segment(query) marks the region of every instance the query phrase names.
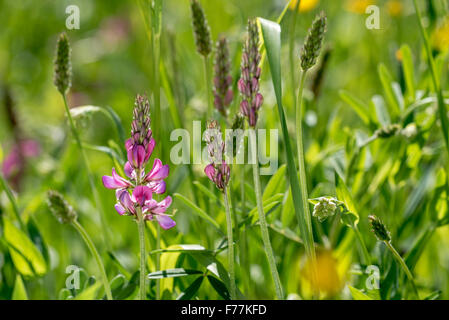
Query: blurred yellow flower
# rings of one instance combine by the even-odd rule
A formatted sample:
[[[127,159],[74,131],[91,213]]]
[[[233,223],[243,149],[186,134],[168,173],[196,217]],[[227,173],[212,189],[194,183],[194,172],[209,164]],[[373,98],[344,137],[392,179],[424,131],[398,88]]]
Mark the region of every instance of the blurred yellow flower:
[[[402,53],[402,52],[399,48],[397,51],[396,49],[395,55],[396,59],[401,62],[403,58]]]
[[[304,12],[309,11],[313,9],[318,5],[319,1],[320,0],[301,0],[299,7],[299,12]],[[292,10],[293,10],[296,8],[297,2],[299,0],[294,0],[290,2],[289,8]]]
[[[448,50],[449,48],[449,16],[447,16],[443,22],[436,28],[432,35],[432,44],[434,48],[438,50],[443,52]]]
[[[389,15],[393,17],[397,17],[400,16],[403,10],[403,5],[401,1],[399,0],[389,0],[386,4],[386,9]]]
[[[337,294],[341,291],[344,285],[344,277],[340,272],[339,260],[336,258],[331,250],[321,249],[316,251],[316,282],[312,275],[312,265],[309,260],[306,263],[303,270],[302,275],[311,287],[315,289],[314,291],[319,290],[320,294],[329,297],[335,296]]]
[[[374,0],[347,0],[345,5],[345,9],[348,11],[359,14],[365,14],[366,8],[370,5],[372,5],[376,3]]]

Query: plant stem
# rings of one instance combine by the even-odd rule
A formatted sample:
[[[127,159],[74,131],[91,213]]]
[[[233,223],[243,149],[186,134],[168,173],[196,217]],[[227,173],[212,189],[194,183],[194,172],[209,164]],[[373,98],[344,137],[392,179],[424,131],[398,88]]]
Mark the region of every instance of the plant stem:
[[[156,244],[156,248],[157,250],[161,249],[160,246],[161,234],[160,225],[158,224],[156,228],[157,229]],[[156,281],[156,300],[160,300],[160,281],[158,278]],[[160,254],[158,253],[156,253],[156,270],[160,271]]]
[[[140,259],[140,292],[139,296],[140,300],[145,300],[146,296],[146,254],[145,231],[145,223],[144,218],[141,207],[137,205],[136,210],[139,237]],[[136,185],[138,186],[142,184],[142,178],[141,169],[136,169]]]
[[[230,294],[231,300],[236,300],[236,286],[235,277],[234,254],[234,248],[233,233],[232,218],[230,208],[230,196],[228,192],[228,186],[226,186],[223,191],[224,193],[224,200],[226,215],[227,228],[228,248],[228,259],[230,278]]]
[[[212,91],[209,68],[209,60],[208,56],[204,56],[203,58],[204,66],[204,72],[206,85],[206,89],[207,93],[206,92],[207,104],[207,114],[210,118],[213,114],[213,110],[211,102],[211,93]]]
[[[140,207],[137,207],[136,209],[138,221],[139,244],[140,248],[140,294],[139,296],[140,300],[145,300],[146,296],[146,269],[146,258],[145,235],[145,223],[142,212]]]
[[[94,257],[96,261],[101,274],[106,295],[108,300],[113,300],[111,290],[108,279],[106,273],[104,265],[100,256],[94,244],[89,236],[85,230],[79,223],[79,222],[75,220],[71,223],[79,233],[83,239],[85,243]]]
[[[366,246],[366,245],[360,232],[356,224],[352,228],[355,234],[358,241],[361,252],[362,264],[364,264],[366,266],[370,264],[371,262],[371,258]]]
[[[259,218],[261,230],[262,238],[264,245],[266,255],[269,263],[269,267],[274,281],[277,298],[281,301],[284,297],[283,291],[282,287],[277,269],[272,247],[271,244],[265,215],[263,207],[261,185],[260,179],[259,164],[257,141],[255,129],[250,129],[251,141],[250,140],[252,154],[254,163],[253,164],[253,174],[256,198]]]
[[[160,35],[154,33],[152,38],[153,44],[153,56],[154,78],[154,88],[153,90],[155,106],[155,119],[156,131],[155,133],[157,141],[163,141],[161,134],[161,119],[160,96],[160,81],[159,76],[160,68]],[[159,144],[160,153],[162,157],[162,143]]]
[[[239,243],[240,262],[243,270],[242,273],[250,274],[250,269],[248,261],[249,261],[247,245],[247,232],[246,225],[243,225],[242,235],[241,235]],[[245,203],[246,199],[245,190],[245,166],[240,164],[240,177],[241,209],[241,214],[243,221],[246,217],[246,207]],[[246,294],[249,294],[250,286],[250,281],[249,277],[242,277],[242,280],[244,280],[246,289]],[[239,227],[237,224],[237,228]]]
[[[104,240],[106,247],[110,247],[109,234],[108,229],[107,229],[105,220],[103,207],[101,203],[99,195],[94,182],[87,157],[80,138],[72,117],[70,111],[65,94],[61,94],[63,99],[66,112],[68,118],[72,133],[75,139],[77,145],[81,154],[82,160],[86,169],[89,183],[94,199],[97,208],[100,213],[100,217],[102,228]]]
[[[449,123],[443,95],[441,86],[440,85],[440,80],[438,79],[437,72],[431,49],[429,38],[426,32],[418,6],[416,0],[413,0],[414,5],[417,16],[421,34],[423,38],[427,56],[428,62],[435,91],[437,95],[439,115],[441,123],[441,128],[445,143],[446,149],[449,155]],[[448,167],[446,165],[446,173],[449,173]]]
[[[303,115],[303,109],[304,109],[302,101],[303,92],[307,73],[306,69],[301,75],[297,98],[296,111],[296,136],[298,159],[299,178],[303,210],[302,223],[306,225],[304,229],[309,231],[302,237],[308,237],[308,239],[304,239],[304,244],[310,244],[305,246],[306,252],[311,262],[312,268],[312,276],[315,281],[317,279],[316,270],[316,259],[312,229],[311,218],[308,201],[307,178],[305,168],[305,163],[303,141],[302,121]]]
[[[3,175],[0,172],[0,182],[2,186],[5,191],[8,198],[11,203],[13,210],[14,213],[19,223],[20,227],[22,231],[27,232],[27,231],[23,222],[21,218],[17,203],[13,193]]]
[[[295,65],[294,49],[295,45],[294,41],[295,39],[295,32],[297,17],[298,10],[300,5],[301,0],[298,0],[292,14],[292,18],[289,33],[289,59],[290,65],[291,87],[293,107],[295,110],[296,108],[296,98],[295,94],[296,90]]]
[[[409,280],[411,284],[415,294],[418,299],[420,299],[418,291],[415,284],[413,276],[411,272],[403,259],[400,255],[392,245],[391,242],[385,241],[384,242],[387,247],[392,253],[395,258],[399,263]]]

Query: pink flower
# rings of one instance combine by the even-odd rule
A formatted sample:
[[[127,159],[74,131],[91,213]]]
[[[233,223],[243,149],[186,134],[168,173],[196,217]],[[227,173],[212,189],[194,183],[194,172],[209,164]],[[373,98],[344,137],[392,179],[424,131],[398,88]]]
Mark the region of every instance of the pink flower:
[[[119,189],[128,188],[133,186],[130,182],[120,176],[116,173],[115,168],[112,168],[112,176],[103,176],[102,179],[103,184],[106,188],[111,189]]]
[[[163,165],[161,159],[155,159],[151,172],[145,173],[145,167],[151,156],[155,146],[155,141],[152,137],[152,133],[150,128],[149,107],[149,102],[145,97],[138,96],[136,100],[136,106],[133,112],[133,117],[131,138],[126,141],[125,146],[127,153],[127,161],[124,166],[124,172],[129,179],[128,180],[120,176],[116,173],[115,168],[112,169],[112,176],[103,176],[102,179],[104,186],[109,189],[116,189],[116,196],[117,202],[115,206],[116,211],[121,215],[131,215],[138,219],[137,213],[140,207],[144,220],[151,220],[156,219],[163,229],[173,228],[176,224],[169,216],[166,212],[172,201],[170,195],[160,202],[153,199],[153,193],[162,194],[166,192],[166,182],[163,180],[169,176],[169,165]]]
[[[163,179],[167,178],[169,174],[169,166],[167,165],[163,165],[161,160],[159,159],[155,159],[152,170],[145,176],[144,180],[147,182],[161,181]]]
[[[132,197],[132,201],[136,203],[140,206],[143,207],[147,201],[152,200],[152,192],[150,188],[146,186],[137,186],[133,191]]]
[[[4,161],[2,165],[2,171],[6,179],[8,179],[20,170],[24,165],[24,158],[30,158],[35,157],[39,155],[41,150],[38,142],[30,139],[31,140],[26,140],[20,141],[19,145],[15,145],[12,149],[10,153],[6,156]]]
[[[172,198],[169,196],[160,202],[153,199],[147,201],[144,207],[144,219],[152,221],[154,217],[158,222],[161,227],[166,230],[171,228],[175,226],[176,222],[171,219],[165,212],[172,202]]]
[[[116,197],[118,202],[115,206],[116,211],[121,215],[128,214],[134,215],[136,214],[134,204],[128,191],[128,190],[124,189],[120,189],[116,191]]]
[[[229,181],[230,177],[230,169],[229,164],[228,166],[224,160],[222,163],[217,165],[213,163],[208,165],[204,170],[205,173],[210,180],[221,190],[223,190],[227,185]]]

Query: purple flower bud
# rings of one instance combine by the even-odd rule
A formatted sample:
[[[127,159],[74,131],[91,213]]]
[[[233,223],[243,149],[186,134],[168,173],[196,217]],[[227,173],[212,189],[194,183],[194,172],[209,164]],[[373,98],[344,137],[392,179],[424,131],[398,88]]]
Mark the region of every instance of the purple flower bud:
[[[249,124],[251,127],[255,127],[257,122],[257,114],[255,110],[253,109],[255,108],[251,108],[251,110],[249,114]]]
[[[224,98],[224,103],[225,105],[229,105],[232,101],[234,96],[234,94],[232,90],[233,89],[229,89],[226,93],[226,94]]]
[[[240,109],[242,114],[246,116],[250,115],[249,114],[249,104],[247,100],[243,100],[240,104]]]
[[[260,108],[263,103],[263,98],[262,94],[258,93],[255,96],[253,103],[254,104],[253,106],[257,111]]]
[[[247,82],[248,81],[250,80],[250,75],[249,68],[243,68],[242,71],[242,79]]]
[[[247,90],[246,91],[246,86],[245,81],[241,78],[240,80],[239,78],[238,85],[238,89],[240,92],[240,93],[245,95]]]
[[[259,34],[257,24],[255,20],[248,20],[247,36],[244,42],[243,49],[241,67],[241,79],[239,80],[238,87],[244,101],[243,100],[240,106],[242,114],[246,116],[251,127],[255,127],[257,122],[258,115],[257,113],[263,102],[263,97],[259,93],[259,79],[261,74],[261,70],[259,64],[261,56],[259,50]]]
[[[254,76],[251,81],[251,88],[252,92],[258,92],[259,87],[259,83],[258,78],[257,80]]]

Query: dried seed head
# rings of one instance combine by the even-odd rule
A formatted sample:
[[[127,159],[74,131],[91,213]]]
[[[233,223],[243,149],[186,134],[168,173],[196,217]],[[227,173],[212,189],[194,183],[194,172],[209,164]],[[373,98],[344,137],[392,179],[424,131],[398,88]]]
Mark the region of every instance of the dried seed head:
[[[371,226],[371,229],[374,234],[379,241],[383,241],[390,242],[391,240],[391,235],[389,231],[387,229],[385,225],[378,217],[374,215],[370,215],[368,218]]]
[[[47,203],[50,209],[54,216],[58,219],[60,223],[66,224],[71,223],[77,218],[77,213],[69,203],[65,200],[61,194],[56,191],[50,190],[47,194]]]
[[[334,198],[320,197],[318,200],[319,202],[315,204],[313,211],[313,216],[315,217],[321,222],[334,215],[337,211],[338,206],[337,205],[337,200]]]
[[[327,19],[325,14],[322,11],[315,19],[311,27],[308,32],[305,42],[300,55],[301,65],[303,71],[307,71],[315,65],[321,49],[324,37],[326,30]]]
[[[388,138],[393,136],[400,131],[401,127],[399,124],[389,124],[375,131],[375,135],[380,138]]]
[[[210,158],[213,163],[222,163],[224,156],[225,145],[223,141],[222,136],[221,128],[219,124],[216,120],[209,120],[206,125],[207,129],[205,133],[205,138],[207,145]]]
[[[54,83],[58,90],[61,94],[65,94],[71,86],[71,62],[70,58],[71,54],[71,50],[69,42],[67,37],[65,33],[62,33],[58,39],[56,51],[56,56],[54,62]]]
[[[233,99],[234,94],[231,87],[232,83],[232,78],[230,74],[229,52],[226,38],[222,37],[217,41],[216,48],[216,52],[214,70],[215,75],[214,80],[214,104],[216,109],[224,116],[226,116],[227,108],[231,103]]]
[[[197,0],[191,0],[191,8],[193,28],[196,46],[199,53],[205,57],[209,55],[212,50],[212,44],[210,34],[210,29],[206,18],[203,9],[200,4]]]

